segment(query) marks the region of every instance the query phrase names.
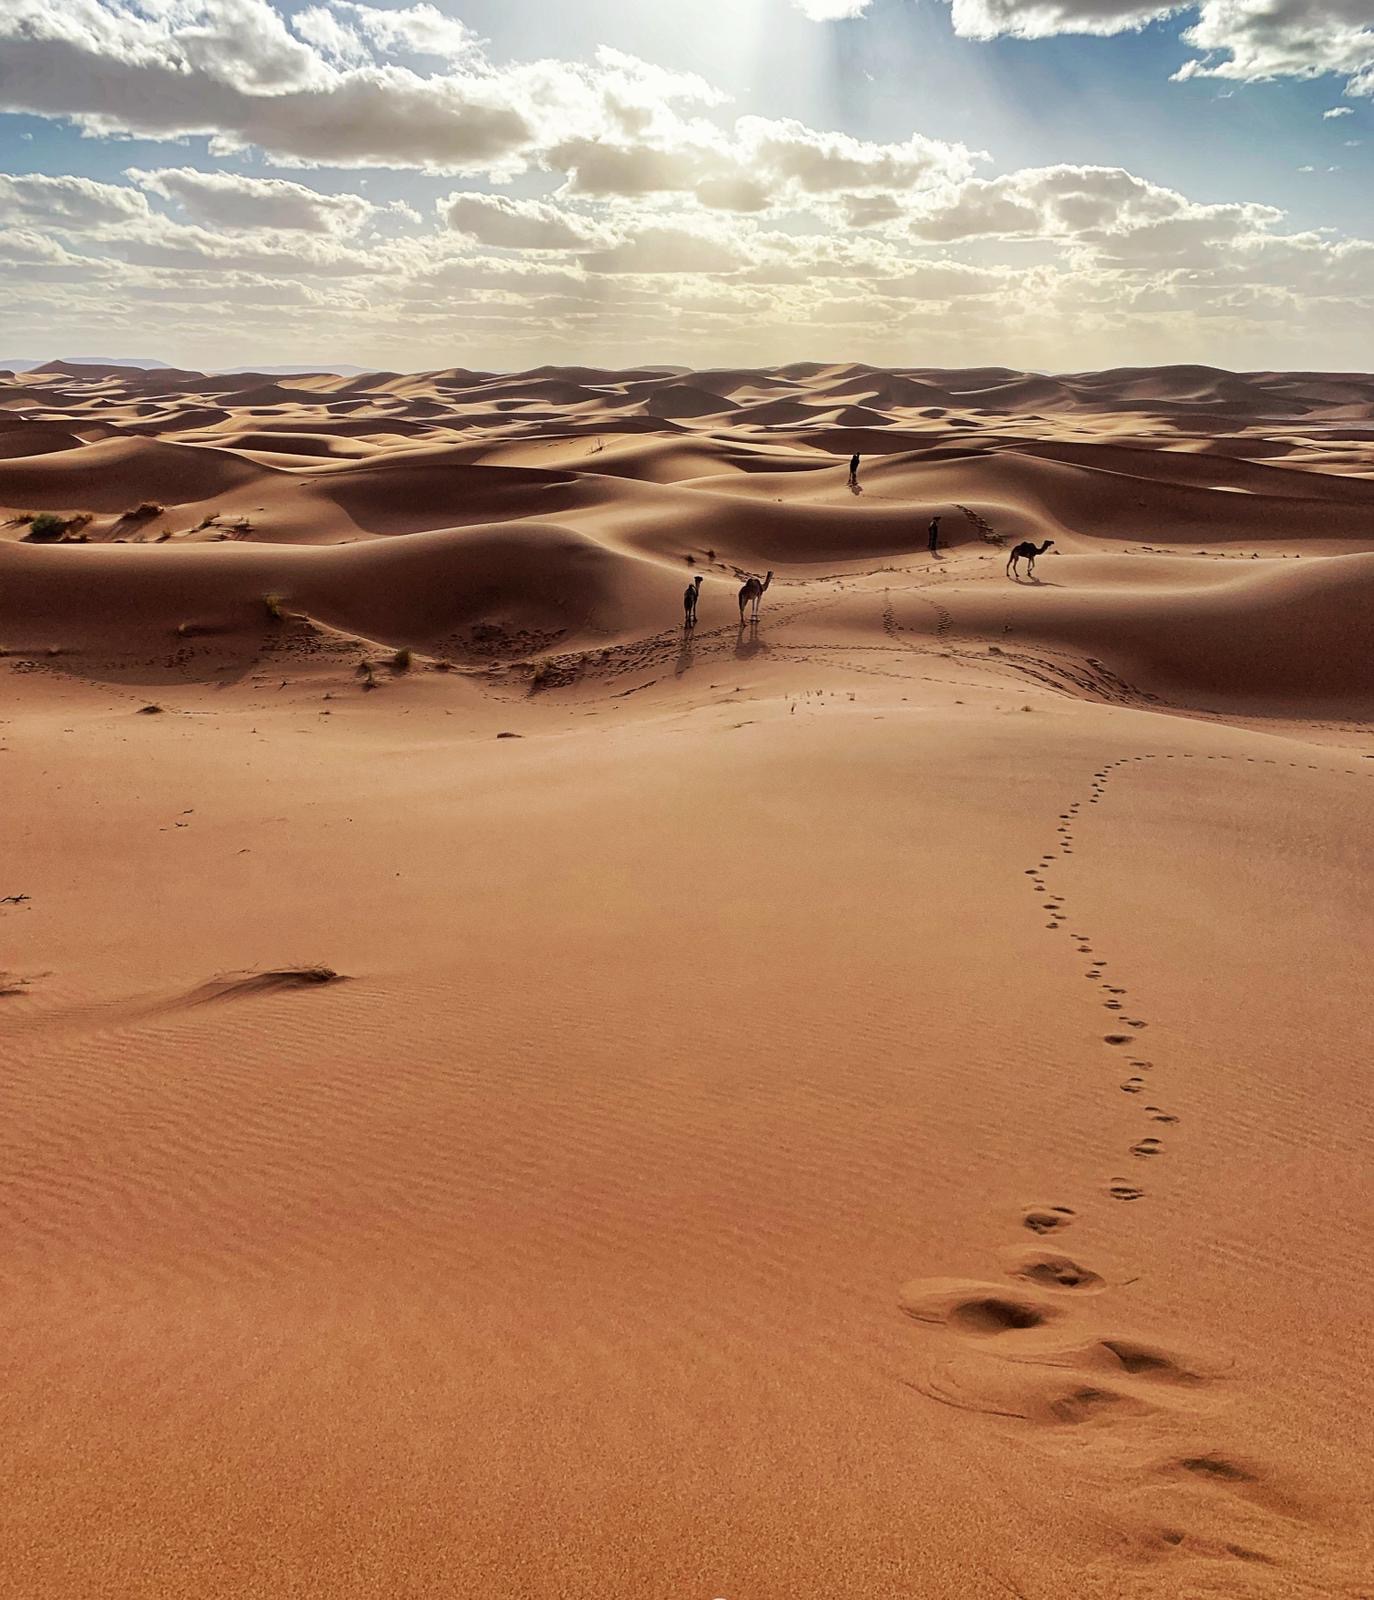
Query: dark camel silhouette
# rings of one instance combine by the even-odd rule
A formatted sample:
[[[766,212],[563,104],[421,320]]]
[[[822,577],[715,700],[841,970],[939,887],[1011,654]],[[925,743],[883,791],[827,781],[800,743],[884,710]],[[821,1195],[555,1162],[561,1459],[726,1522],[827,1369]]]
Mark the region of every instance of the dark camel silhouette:
[[[752,603],[752,617],[757,620],[762,595],[770,585],[774,574],[770,568],[762,582],[756,577],[750,577],[739,591],[740,618],[743,623],[747,606]]]
[[[1033,577],[1036,558],[1054,545],[1054,540],[1047,540],[1038,546],[1031,542],[1022,542],[1013,548],[1007,564],[1007,575],[1018,578],[1017,563],[1024,559],[1027,563],[1027,575]]]
[[[687,587],[684,593],[684,627],[689,629],[695,626],[696,622],[697,605],[700,589],[704,578],[698,574]]]

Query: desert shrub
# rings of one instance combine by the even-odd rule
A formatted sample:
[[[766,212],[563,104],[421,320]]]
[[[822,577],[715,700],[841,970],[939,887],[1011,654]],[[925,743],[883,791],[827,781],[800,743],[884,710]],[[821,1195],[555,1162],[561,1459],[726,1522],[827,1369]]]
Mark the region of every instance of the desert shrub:
[[[269,619],[275,622],[279,622],[285,620],[284,597],[278,594],[272,593],[263,597],[263,603]]]
[[[391,658],[389,664],[394,671],[401,673],[409,671],[412,665],[412,651],[408,648],[400,648]]]
[[[60,540],[67,530],[67,520],[49,511],[36,514],[31,520],[26,538],[32,542],[54,542]]]
[[[149,500],[142,502],[137,506],[125,512],[124,516],[128,520],[142,520],[162,515],[166,508],[159,502]]]

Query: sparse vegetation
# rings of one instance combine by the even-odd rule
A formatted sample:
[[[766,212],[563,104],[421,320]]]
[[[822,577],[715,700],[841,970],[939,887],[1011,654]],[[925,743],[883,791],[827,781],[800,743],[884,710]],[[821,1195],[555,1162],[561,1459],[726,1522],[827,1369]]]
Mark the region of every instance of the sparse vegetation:
[[[162,515],[166,509],[161,503],[154,501],[145,501],[124,513],[124,519],[129,520],[143,520]]]
[[[283,595],[271,593],[263,597],[263,603],[269,619],[274,622],[282,622],[287,617],[284,608],[285,601]]]
[[[29,542],[60,542],[66,540],[77,542],[87,542],[86,536],[80,533],[93,519],[93,513],[81,512],[65,517],[53,512],[41,512],[34,514],[26,514],[15,519],[16,524],[28,523],[29,531],[24,537]]]
[[[163,714],[164,708],[155,703],[148,703],[141,707],[137,714],[146,715]]]
[[[49,512],[35,514],[29,521],[29,531],[25,538],[31,542],[56,542],[61,540],[67,531],[67,521],[60,516]]]
[[[394,672],[401,673],[408,672],[411,668],[413,659],[412,652],[409,648],[401,648],[395,652],[388,663]]]

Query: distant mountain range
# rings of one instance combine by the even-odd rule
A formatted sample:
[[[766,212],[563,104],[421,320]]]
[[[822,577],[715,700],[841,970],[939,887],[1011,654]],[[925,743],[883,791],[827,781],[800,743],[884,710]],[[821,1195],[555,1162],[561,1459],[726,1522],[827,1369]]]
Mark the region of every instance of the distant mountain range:
[[[99,365],[133,367],[151,370],[171,370],[171,364],[151,358],[120,358],[101,356],[73,356],[58,358],[43,356],[35,358],[0,358],[0,369],[15,372],[28,371],[46,364],[55,359],[60,359],[72,365]]]
[[[68,365],[114,366],[156,370],[179,370],[169,363],[151,358],[124,358],[84,355],[80,356],[24,358],[0,358],[0,370],[17,373],[31,371],[58,359]],[[214,373],[252,372],[267,375],[286,375],[308,373],[330,373],[342,376],[358,376],[378,369],[342,363],[297,363],[288,365],[213,367],[204,370]]]

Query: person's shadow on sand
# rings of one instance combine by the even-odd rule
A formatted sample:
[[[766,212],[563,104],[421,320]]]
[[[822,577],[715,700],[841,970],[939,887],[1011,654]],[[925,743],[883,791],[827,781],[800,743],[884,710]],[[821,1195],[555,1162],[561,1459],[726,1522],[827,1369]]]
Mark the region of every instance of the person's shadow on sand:
[[[759,624],[757,619],[752,619],[747,624],[742,620],[739,626],[734,653],[737,659],[746,660],[760,653],[767,653],[768,647],[759,637]]]
[[[848,486],[852,494],[856,497],[861,496],[864,492],[862,486],[856,481],[850,480]]]

